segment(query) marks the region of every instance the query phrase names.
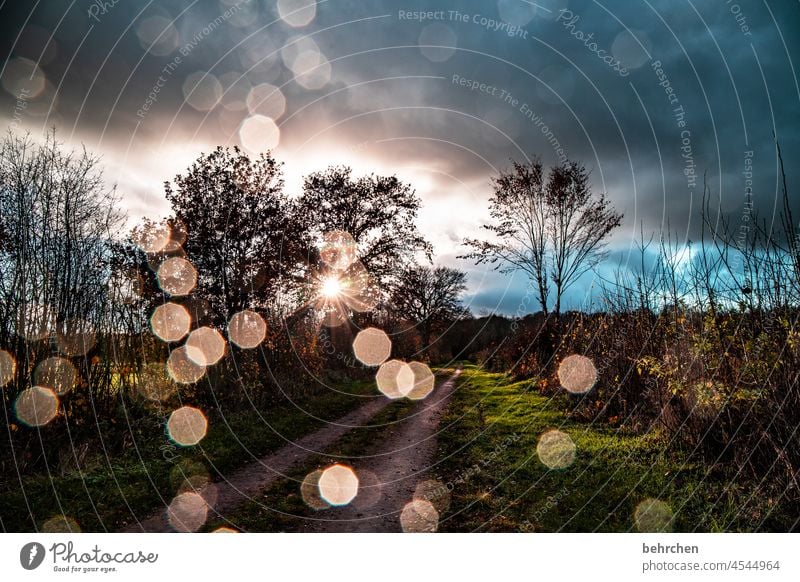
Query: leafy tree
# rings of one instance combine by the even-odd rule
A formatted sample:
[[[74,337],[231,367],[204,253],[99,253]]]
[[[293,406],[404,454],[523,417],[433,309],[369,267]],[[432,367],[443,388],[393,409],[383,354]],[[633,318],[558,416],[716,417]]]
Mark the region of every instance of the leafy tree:
[[[428,346],[433,332],[441,325],[459,318],[465,311],[460,302],[460,296],[466,288],[466,274],[462,271],[442,266],[434,268],[423,266],[416,266],[405,270],[402,274],[397,286],[392,295],[392,305],[395,312],[401,317],[417,324],[419,328],[423,346]]]
[[[210,154],[200,156],[184,175],[177,175],[173,184],[165,183],[166,196],[172,207],[175,222],[185,228],[184,250],[198,272],[198,284],[191,297],[208,301],[215,316],[225,321],[234,313],[246,308],[272,309],[282,282],[297,268],[299,255],[304,247],[304,233],[292,219],[292,205],[283,192],[283,182],[280,165],[268,152],[252,160],[237,147],[229,148],[219,147]]]
[[[596,266],[605,255],[605,244],[612,231],[621,224],[622,215],[615,211],[604,194],[594,195],[591,190],[586,169],[574,161],[551,168],[546,182],[541,162],[535,159],[527,164],[514,163],[512,171],[502,173],[493,182],[495,193],[490,202],[490,214],[498,223],[483,226],[494,235],[494,240],[465,239],[464,244],[473,250],[462,257],[476,259],[478,263],[494,264],[501,272],[511,272],[520,269],[529,274],[535,284],[541,309],[547,314],[551,283],[554,289],[555,301],[553,311],[557,316],[560,312],[563,293],[585,273]]]
[[[404,184],[395,176],[388,177],[371,175],[358,178],[354,178],[350,167],[330,167],[326,171],[314,173],[306,177],[303,192],[298,205],[298,216],[314,236],[321,237],[325,232],[340,230],[350,234],[358,245],[358,259],[372,276],[384,287],[399,275],[404,266],[411,264],[418,252],[430,257],[432,250],[430,245],[418,230],[415,222],[421,203],[419,198],[409,185]]]

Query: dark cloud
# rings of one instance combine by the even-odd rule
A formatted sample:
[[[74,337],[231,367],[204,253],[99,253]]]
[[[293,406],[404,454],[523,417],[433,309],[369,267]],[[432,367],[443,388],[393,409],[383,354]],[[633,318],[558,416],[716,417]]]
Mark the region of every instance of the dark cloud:
[[[286,101],[277,156],[287,161],[291,188],[298,188],[300,175],[337,161],[354,163],[359,170],[396,171],[414,182],[430,207],[422,220],[445,261],[456,265],[457,241],[484,221],[490,176],[513,160],[539,154],[549,165],[558,161],[560,152],[591,167],[595,188],[605,190],[627,217],[613,244],[623,254],[639,231],[672,227],[688,240],[698,234],[697,210],[704,181],[718,201],[718,209],[735,223],[744,211],[744,158],[752,151],[755,206],[765,217],[773,214],[779,187],[773,132],[780,138],[790,185],[797,182],[799,88],[796,73],[800,30],[797,3],[748,1],[611,3],[589,0],[402,2],[325,1],[317,3],[314,20],[296,29],[279,20],[275,2],[105,1],[80,0],[68,8],[60,3],[5,4],[2,9],[2,51],[5,56],[38,62],[47,82],[37,95],[28,97],[22,112],[12,86],[13,60],[6,60],[0,110],[5,121],[35,131],[55,123],[64,138],[83,141],[104,155],[134,215],[164,211],[158,184],[183,168],[198,153],[218,143],[239,143],[238,128],[248,111],[219,105],[206,112],[186,102],[186,80],[199,73],[215,75],[210,92],[239,77],[244,87],[267,83],[279,87]],[[289,65],[293,54],[316,46],[330,64],[330,78],[297,80]],[[475,302],[509,310],[508,280],[494,274],[480,289],[472,277]],[[598,50],[629,67],[625,77],[599,57]],[[697,178],[692,185],[685,176],[687,144]],[[407,14],[420,11],[435,12],[436,20],[420,21]],[[139,114],[162,76],[163,80],[143,116]],[[572,301],[581,302],[589,282],[575,291]],[[455,47],[419,47],[420,38],[429,45],[455,43]],[[659,78],[652,63],[659,61],[665,76]],[[675,107],[682,106],[685,117],[675,116]],[[676,97],[670,102],[665,81]]]

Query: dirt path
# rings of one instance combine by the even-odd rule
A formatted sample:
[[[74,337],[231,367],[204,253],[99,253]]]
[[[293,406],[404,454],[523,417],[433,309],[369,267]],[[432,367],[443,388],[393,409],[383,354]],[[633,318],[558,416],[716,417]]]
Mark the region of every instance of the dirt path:
[[[439,425],[455,386],[460,369],[423,401],[419,402],[411,414],[397,425],[389,434],[376,453],[368,458],[353,463],[355,469],[362,473],[371,472],[377,479],[362,487],[359,494],[350,505],[338,508],[330,508],[319,514],[317,520],[303,522],[302,531],[311,532],[401,532],[399,515],[405,505],[412,500],[417,485],[428,478],[428,473],[435,455]]]
[[[387,406],[391,401],[385,398],[375,399],[319,430],[286,445],[277,451],[267,455],[239,470],[226,479],[212,484],[214,501],[208,512],[208,518],[223,517],[237,506],[265,489],[278,479],[282,478],[313,455],[321,453],[351,429],[365,424]],[[166,509],[162,509],[158,513],[143,521],[131,525],[124,529],[125,532],[163,532],[174,531],[166,519]],[[209,491],[199,491],[206,499],[210,499],[213,494]]]

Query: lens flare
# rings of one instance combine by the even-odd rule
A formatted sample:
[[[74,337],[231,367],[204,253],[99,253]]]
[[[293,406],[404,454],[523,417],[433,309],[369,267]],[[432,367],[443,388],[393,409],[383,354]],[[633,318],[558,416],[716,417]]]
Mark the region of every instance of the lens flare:
[[[167,433],[172,441],[181,446],[192,446],[197,444],[205,437],[208,426],[207,420],[203,412],[196,408],[189,406],[183,406],[172,413],[167,423]]]
[[[359,481],[354,471],[350,468],[342,465],[336,464],[324,470],[320,476],[318,485],[321,498],[331,505],[336,506],[348,505],[356,496],[358,492]]]
[[[191,324],[191,318],[188,311],[182,306],[172,302],[157,306],[151,318],[151,328],[154,334],[163,341],[168,342],[175,342],[180,340],[188,334]]]
[[[70,357],[83,356],[87,354],[96,344],[96,336],[94,328],[90,322],[80,318],[70,318],[57,325],[56,343],[60,351],[65,355]]]
[[[435,383],[435,378],[429,367],[425,364],[420,362],[410,362],[407,366],[411,371],[413,378],[411,389],[405,395],[412,400],[421,400],[427,397],[433,391]]]
[[[378,366],[384,362],[389,358],[391,351],[391,341],[386,333],[379,329],[370,327],[363,330],[358,333],[353,343],[354,356],[366,366]]]
[[[391,399],[398,399],[404,396],[398,385],[398,374],[407,364],[398,360],[389,360],[381,365],[376,374],[376,382],[379,390],[386,396]],[[411,372],[413,377],[413,370]]]
[[[408,363],[403,363],[399,369],[396,378],[396,382],[398,390],[403,397],[407,396],[413,390],[415,378],[414,371]]]
[[[551,430],[546,432],[541,436],[537,445],[537,454],[541,462],[551,469],[563,469],[568,467],[574,462],[576,454],[576,448],[574,443],[568,434],[558,430]]]
[[[176,531],[185,533],[198,531],[206,522],[208,513],[208,505],[200,494],[193,492],[186,492],[177,495],[170,504],[167,510],[167,518],[169,523]]]
[[[569,355],[559,364],[558,375],[561,386],[569,392],[575,394],[582,394],[587,392],[593,388],[598,378],[598,372],[591,359],[581,355]]]
[[[18,397],[15,403],[15,410],[17,418],[22,422],[29,426],[33,427],[44,426],[55,418],[57,414],[59,402],[58,398],[54,392],[49,388],[38,386],[34,386],[21,392]]]
[[[197,281],[197,272],[191,262],[181,257],[172,257],[163,261],[159,267],[157,273],[158,282],[161,289],[166,293],[173,296],[181,296],[188,295],[195,288]]]
[[[244,120],[240,126],[239,131],[239,137],[244,148],[254,155],[263,152],[275,149],[278,145],[280,141],[280,129],[272,118],[259,114],[253,114]]]
[[[67,393],[77,385],[78,379],[78,372],[69,360],[59,357],[52,357],[44,360],[37,365],[33,375],[34,384],[53,390],[58,395],[63,395]]]
[[[451,500],[451,495],[446,485],[437,480],[427,480],[418,484],[415,490],[414,497],[415,500],[423,500],[433,505],[439,515],[445,513],[449,508]]]
[[[255,115],[260,115],[273,120],[280,118],[285,113],[286,107],[286,100],[280,88],[268,83],[262,83],[250,89],[246,99],[246,103],[249,113]]]
[[[167,361],[167,369],[170,376],[174,381],[183,384],[191,384],[200,380],[205,375],[205,366],[199,365],[195,361],[202,360],[205,356],[197,348],[184,346],[172,350]]]
[[[0,350],[0,388],[4,387],[12,381],[16,372],[16,362],[13,356],[8,352],[4,350]]]
[[[320,256],[323,262],[330,268],[339,271],[347,269],[356,260],[358,251],[357,244],[353,237],[348,232],[338,230],[328,232],[323,235],[323,240],[320,250]]]
[[[431,533],[436,531],[438,527],[439,515],[434,506],[428,501],[421,499],[416,499],[405,505],[401,513],[400,519],[402,530],[406,533]]]
[[[335,298],[339,296],[342,291],[342,284],[338,277],[334,276],[329,276],[322,280],[321,289],[321,294],[327,298]]]
[[[277,8],[279,17],[288,25],[295,28],[303,27],[312,22],[316,14],[316,0],[277,0]]]
[[[158,223],[149,223],[136,229],[131,236],[131,241],[142,251],[149,254],[161,252],[167,247],[171,237],[171,231],[170,227],[166,221]]]
[[[258,313],[248,310],[244,310],[233,315],[230,320],[228,326],[228,335],[231,342],[243,349],[252,349],[258,347],[264,340],[266,336],[267,326],[265,321]]]
[[[166,400],[177,392],[178,386],[170,376],[166,365],[162,363],[151,363],[143,365],[136,379],[137,390],[141,395],[150,400],[155,401],[159,401]]]
[[[383,495],[382,490],[384,486],[376,474],[367,470],[358,470],[356,473],[359,481],[358,494],[351,505],[358,510],[368,509],[375,506],[381,499]]]
[[[652,498],[647,498],[638,504],[635,511],[634,518],[637,529],[641,532],[668,532],[672,531],[673,520],[674,516],[672,511],[668,504],[660,500]]]
[[[225,353],[226,343],[219,331],[210,327],[201,327],[191,332],[186,342],[187,354],[190,359],[197,365],[207,367],[215,364],[221,360]]]
[[[319,486],[319,482],[323,472],[322,470],[315,470],[307,475],[301,484],[300,488],[302,499],[308,506],[317,511],[326,509],[331,506],[322,498]]]

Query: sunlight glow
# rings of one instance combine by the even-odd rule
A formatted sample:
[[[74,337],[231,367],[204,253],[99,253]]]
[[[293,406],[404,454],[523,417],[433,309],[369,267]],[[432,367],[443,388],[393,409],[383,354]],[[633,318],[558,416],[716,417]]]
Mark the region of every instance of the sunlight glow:
[[[336,298],[343,292],[342,283],[338,277],[333,276],[329,276],[322,280],[321,289],[321,294],[327,298]]]

